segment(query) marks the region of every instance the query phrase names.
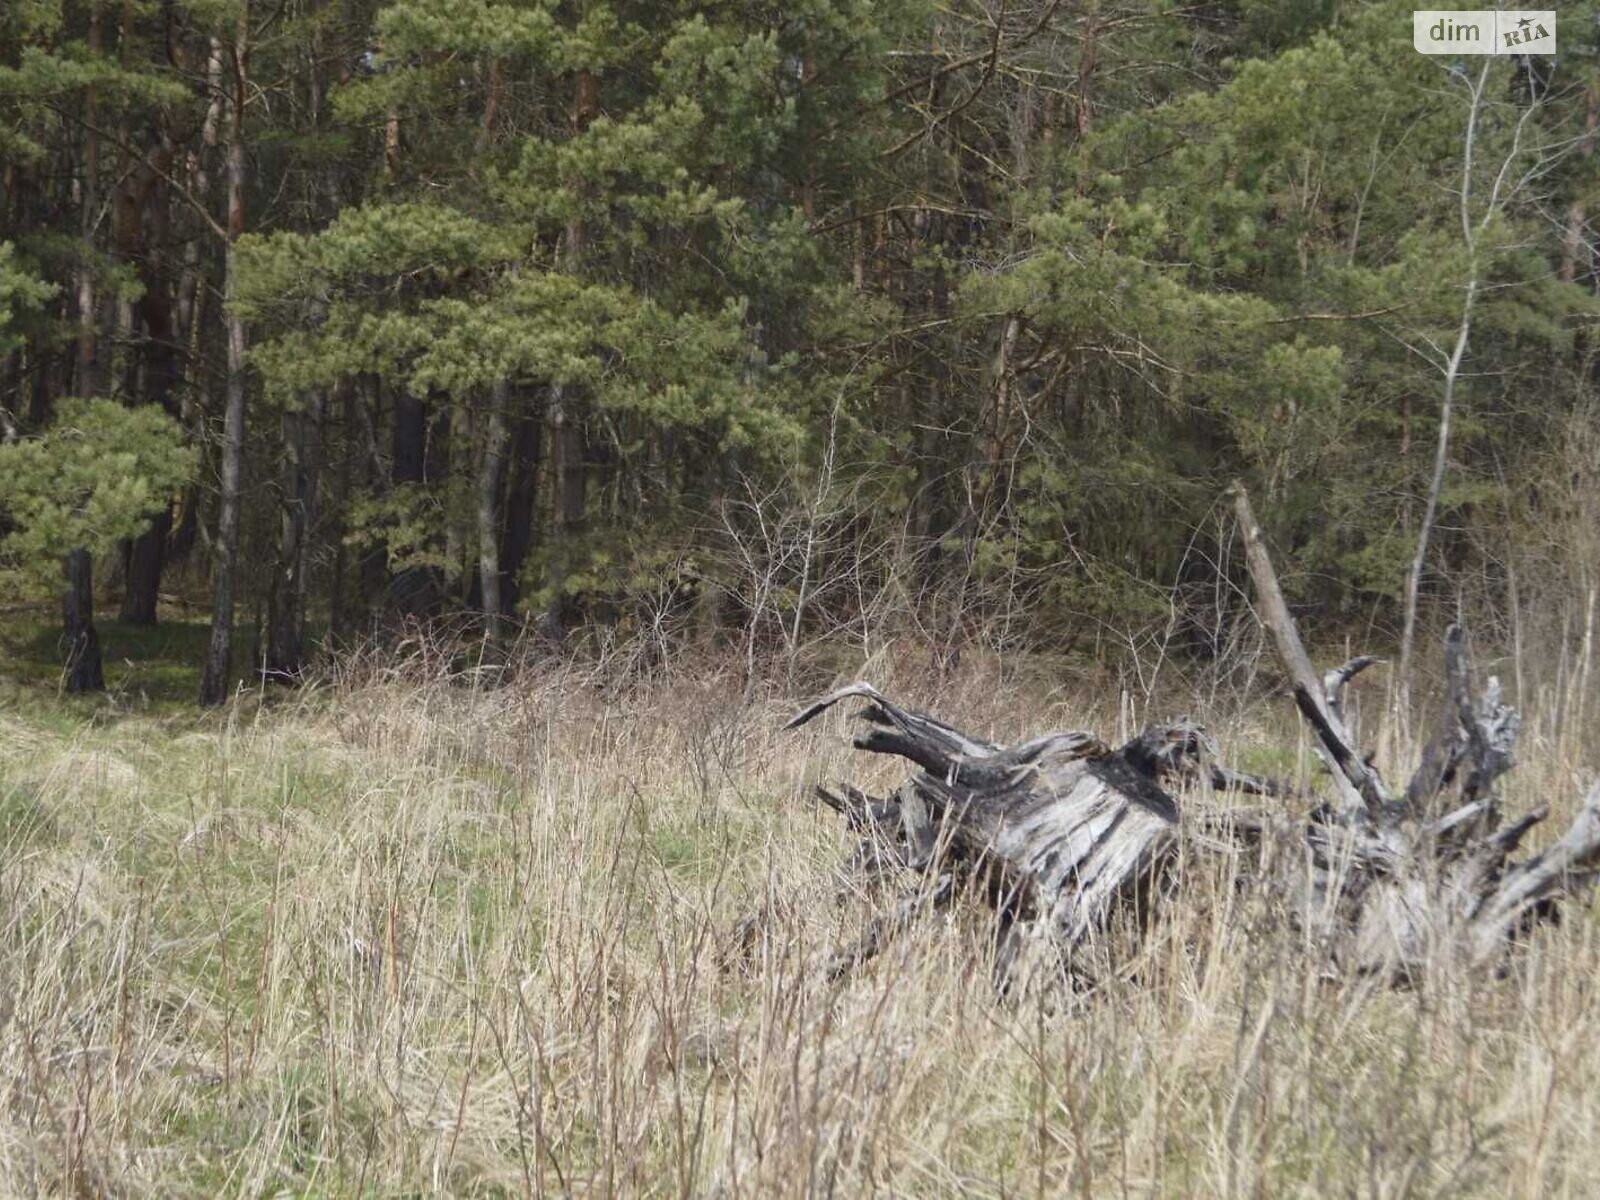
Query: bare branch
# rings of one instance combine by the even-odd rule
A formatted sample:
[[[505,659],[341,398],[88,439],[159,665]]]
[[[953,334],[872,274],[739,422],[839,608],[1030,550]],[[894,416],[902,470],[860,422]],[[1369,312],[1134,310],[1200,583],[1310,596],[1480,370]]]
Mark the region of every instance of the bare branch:
[[[1291,677],[1297,702],[1317,733],[1319,752],[1329,767],[1340,795],[1340,811],[1349,819],[1364,813],[1377,819],[1390,802],[1379,779],[1356,752],[1323,691],[1323,684],[1313,669],[1286,604],[1244,485],[1237,481],[1233,484],[1235,509],[1245,543],[1248,564],[1263,619],[1273,637],[1279,656]]]

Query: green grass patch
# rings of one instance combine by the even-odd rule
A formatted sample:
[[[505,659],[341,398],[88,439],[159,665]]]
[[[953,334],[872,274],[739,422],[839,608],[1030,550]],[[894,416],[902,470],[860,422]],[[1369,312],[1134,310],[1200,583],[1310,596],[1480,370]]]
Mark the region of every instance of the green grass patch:
[[[26,781],[10,781],[0,778],[0,849],[23,850],[55,842],[59,836],[59,828],[55,814],[43,799],[37,784]]]
[[[107,697],[123,705],[136,705],[143,708],[193,704],[198,691],[200,674],[209,637],[209,624],[202,620],[166,620],[155,626],[130,625],[102,614],[96,620],[104,665],[106,696],[62,697],[67,707],[58,711],[67,716],[92,712],[105,706]],[[42,611],[12,616],[0,629],[0,655],[5,665],[0,684],[0,701],[37,703],[59,695],[62,681],[61,635],[58,625]]]

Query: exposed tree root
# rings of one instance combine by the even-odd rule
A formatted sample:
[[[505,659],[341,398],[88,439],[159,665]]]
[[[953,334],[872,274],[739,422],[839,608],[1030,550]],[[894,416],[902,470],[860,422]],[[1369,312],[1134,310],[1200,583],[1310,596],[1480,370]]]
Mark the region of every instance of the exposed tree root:
[[[1255,856],[1256,869],[1287,899],[1289,915],[1336,970],[1414,979],[1428,963],[1490,964],[1531,924],[1552,917],[1561,898],[1592,882],[1600,862],[1600,784],[1595,785],[1566,834],[1546,851],[1513,862],[1523,837],[1548,814],[1546,805],[1505,825],[1495,784],[1512,766],[1518,720],[1492,677],[1474,700],[1466,635],[1452,625],[1445,642],[1446,700],[1417,768],[1403,789],[1390,788],[1347,733],[1341,695],[1350,679],[1379,660],[1362,655],[1320,676],[1313,669],[1285,603],[1243,488],[1234,497],[1259,607],[1335,787],[1335,799],[1296,819],[1286,812],[1227,812],[1181,822],[1175,784],[1203,778],[1219,789],[1294,800],[1286,785],[1220,767],[1202,727],[1186,721],[1155,725],[1114,750],[1083,730],[1054,732],[1011,746],[994,745],[892,701],[867,684],[855,683],[812,704],[788,723],[797,729],[840,702],[863,699],[858,749],[906,758],[919,769],[888,797],[873,797],[849,785],[817,792],[862,838],[844,869],[849,881],[899,879],[903,883],[893,909],[871,921],[857,943],[834,954],[823,970],[829,980],[845,978],[921,915],[960,896],[975,896],[995,914],[994,979],[1003,992],[1027,980],[1040,956],[1023,950],[1044,947],[1069,975],[1078,976],[1081,949],[1120,915],[1144,918],[1159,879],[1185,838],[1261,848],[1269,834],[1299,843],[1302,853]]]

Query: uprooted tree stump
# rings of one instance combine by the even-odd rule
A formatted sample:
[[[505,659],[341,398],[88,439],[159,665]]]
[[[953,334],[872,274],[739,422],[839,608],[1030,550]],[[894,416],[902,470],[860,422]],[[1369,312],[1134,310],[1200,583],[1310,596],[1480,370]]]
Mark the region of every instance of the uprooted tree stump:
[[[1413,979],[1428,962],[1495,963],[1519,934],[1554,915],[1561,898],[1593,883],[1600,860],[1600,784],[1591,790],[1567,833],[1543,852],[1513,860],[1525,834],[1548,815],[1547,805],[1505,824],[1495,784],[1512,765],[1518,718],[1492,677],[1474,701],[1465,633],[1453,625],[1445,641],[1446,697],[1436,730],[1404,790],[1390,789],[1346,733],[1341,694],[1349,680],[1378,660],[1364,656],[1317,676],[1284,601],[1247,495],[1238,487],[1235,503],[1259,610],[1290,678],[1294,699],[1334,784],[1334,797],[1297,816],[1287,811],[1210,813],[1182,821],[1174,785],[1203,778],[1219,789],[1295,800],[1284,785],[1222,768],[1202,728],[1188,721],[1154,725],[1117,749],[1082,731],[1055,732],[1011,746],[994,745],[891,701],[864,683],[845,687],[811,705],[787,724],[798,728],[839,702],[861,698],[868,729],[854,740],[859,749],[906,758],[920,768],[888,797],[873,797],[849,785],[817,791],[863,838],[845,868],[854,879],[897,879],[904,885],[895,907],[872,920],[858,942],[833,956],[825,974],[842,978],[925,912],[964,896],[977,896],[995,915],[995,985],[1008,991],[1045,949],[1068,976],[1076,975],[1083,946],[1120,916],[1142,917],[1190,830],[1220,831],[1247,848],[1285,837],[1301,851],[1255,859],[1287,901],[1289,917],[1335,970]]]

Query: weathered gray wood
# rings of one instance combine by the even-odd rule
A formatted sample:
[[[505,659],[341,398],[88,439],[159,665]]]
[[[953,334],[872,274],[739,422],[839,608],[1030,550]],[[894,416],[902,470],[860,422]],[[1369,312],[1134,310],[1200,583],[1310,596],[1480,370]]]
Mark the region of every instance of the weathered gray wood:
[[[861,836],[838,897],[896,878],[904,885],[894,909],[870,921],[858,942],[830,958],[825,977],[842,979],[925,912],[958,896],[981,898],[994,912],[994,978],[1002,992],[1027,983],[1043,957],[1061,978],[1085,977],[1082,951],[1123,912],[1142,913],[1185,837],[1199,852],[1221,848],[1249,857],[1328,969],[1419,982],[1437,964],[1494,962],[1534,923],[1550,915],[1561,898],[1600,876],[1600,784],[1596,784],[1567,833],[1544,852],[1513,862],[1524,837],[1548,814],[1544,805],[1502,827],[1496,783],[1511,766],[1519,721],[1492,677],[1474,703],[1466,634],[1453,626],[1445,640],[1446,694],[1437,727],[1400,799],[1395,800],[1344,724],[1341,698],[1348,681],[1380,660],[1360,655],[1320,676],[1313,669],[1283,595],[1243,487],[1234,495],[1258,604],[1339,797],[1296,817],[1285,785],[1224,768],[1203,729],[1188,720],[1155,725],[1115,750],[1084,731],[1058,731],[1007,746],[969,735],[934,717],[897,704],[866,683],[851,684],[805,708],[786,727],[800,728],[843,700],[864,700],[857,748],[906,758],[918,768],[892,794],[878,799],[848,785],[816,793]],[[1176,786],[1209,783],[1214,790],[1289,798],[1280,811],[1200,811],[1181,821]]]
[[[1466,768],[1460,792],[1467,802],[1490,796],[1495,780],[1514,765],[1513,747],[1521,721],[1516,711],[1502,702],[1499,680],[1491,676],[1477,704],[1472,701],[1466,633],[1454,624],[1447,631],[1445,643],[1445,695],[1438,724],[1405,791],[1405,802],[1414,815],[1427,816],[1436,797]]]
[[[1520,729],[1520,713],[1502,703],[1501,686],[1498,678],[1490,676],[1475,710],[1470,704],[1463,706],[1461,719],[1467,726],[1471,767],[1462,789],[1463,797],[1469,800],[1489,795],[1497,779],[1514,765],[1514,744]]]
[[[1374,665],[1381,664],[1384,660],[1369,655],[1360,655],[1350,659],[1343,664],[1326,672],[1323,677],[1323,686],[1329,708],[1342,727],[1346,724],[1343,706],[1343,689],[1354,677]]]
[[[920,740],[950,758],[980,758],[991,754],[998,748],[993,744],[972,738],[925,714],[901,708],[889,702],[870,684],[858,682],[837,690],[807,707],[785,724],[784,731],[800,728],[844,699],[860,698],[875,702],[875,707],[864,710],[863,715],[876,723],[896,725],[906,736]]]
[[[1447,631],[1445,642],[1445,697],[1436,729],[1425,746],[1420,761],[1405,790],[1405,802],[1414,813],[1425,812],[1439,793],[1452,780],[1467,747],[1460,717],[1462,706],[1467,704],[1468,681],[1465,660],[1465,633],[1459,626],[1452,624]]]
[[[1389,808],[1389,798],[1377,776],[1360,758],[1323,690],[1323,683],[1312,667],[1284,599],[1261,531],[1243,484],[1233,484],[1236,514],[1245,543],[1247,566],[1254,585],[1261,616],[1290,675],[1297,700],[1318,736],[1318,751],[1328,765],[1340,795],[1340,812],[1349,820],[1363,813],[1376,820]]]
[[[1152,727],[1116,751],[1083,731],[1059,731],[1003,747],[972,737],[930,716],[896,704],[868,685],[855,683],[805,708],[787,727],[800,727],[846,698],[868,701],[858,716],[873,727],[854,740],[861,749],[904,757],[921,768],[890,799],[878,801],[852,788],[818,790],[821,798],[867,836],[875,851],[857,857],[893,861],[909,872],[968,880],[997,912],[995,981],[1008,987],[1021,941],[1044,938],[1065,962],[1075,947],[1104,926],[1125,902],[1136,902],[1179,843],[1178,807],[1163,781],[1200,775],[1209,746],[1202,730],[1188,721]],[[871,926],[863,943],[841,953],[827,970],[831,977],[875,953],[884,940],[911,922],[910,898],[888,920]],[[1221,785],[1270,794],[1283,789],[1272,781],[1218,769]]]
[[[1471,953],[1478,962],[1490,961],[1502,951],[1508,937],[1516,933],[1521,922],[1533,914],[1535,907],[1577,884],[1587,886],[1593,879],[1586,874],[1600,862],[1600,780],[1586,796],[1582,808],[1565,835],[1548,849],[1520,863],[1508,866],[1494,886],[1471,915]]]
[[[1297,706],[1316,734],[1340,786],[1342,823],[1330,826],[1314,814],[1300,835],[1307,850],[1298,919],[1324,939],[1329,957],[1338,967],[1416,980],[1433,964],[1455,960],[1482,963],[1497,959],[1530,923],[1550,913],[1562,894],[1589,884],[1600,859],[1600,783],[1590,793],[1568,832],[1551,848],[1520,862],[1509,861],[1526,835],[1549,811],[1544,805],[1502,829],[1496,782],[1511,766],[1520,717],[1502,701],[1499,681],[1491,677],[1474,704],[1466,632],[1452,625],[1445,638],[1445,696],[1438,724],[1399,802],[1390,801],[1377,772],[1360,757],[1339,719],[1337,691],[1370,661],[1357,658],[1325,675],[1322,696],[1288,610],[1242,486],[1235,498],[1258,604],[1293,684]],[[1358,793],[1369,821],[1349,821],[1351,789]],[[1436,816],[1451,785],[1458,786],[1452,808]]]

